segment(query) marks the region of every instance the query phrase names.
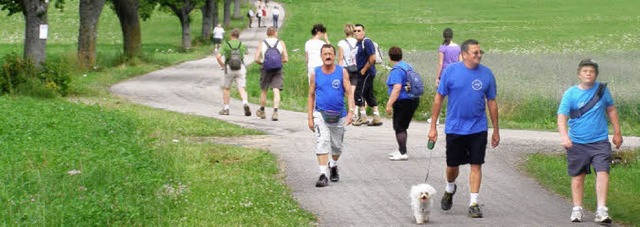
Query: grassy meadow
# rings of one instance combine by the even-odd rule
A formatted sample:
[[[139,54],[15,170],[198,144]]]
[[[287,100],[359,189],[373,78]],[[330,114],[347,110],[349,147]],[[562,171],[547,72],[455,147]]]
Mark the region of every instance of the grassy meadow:
[[[214,144],[211,137],[254,135],[260,133],[212,119],[163,111],[131,104],[110,95],[107,88],[118,81],[184,61],[201,58],[211,53],[211,46],[195,44],[191,51],[179,53],[181,36],[178,18],[165,12],[155,12],[150,20],[142,22],[143,60],[123,65],[118,61],[123,43],[117,18],[109,7],[105,7],[100,18],[98,41],[98,65],[91,71],[74,70],[70,97],[56,100],[0,97],[0,200],[0,222],[9,225],[236,225],[255,224],[255,217],[261,217],[261,225],[309,226],[316,221],[313,215],[303,210],[292,198],[278,170],[276,157],[266,151]],[[555,113],[562,92],[577,81],[575,71],[578,60],[593,56],[601,65],[600,80],[608,82],[620,113],[624,135],[640,135],[638,124],[639,96],[636,91],[640,40],[637,27],[640,17],[634,16],[637,3],[631,0],[618,1],[614,4],[598,0],[536,1],[475,1],[463,0],[441,1],[408,0],[401,3],[383,0],[358,1],[320,0],[299,1],[283,0],[287,18],[278,35],[287,43],[290,59],[285,69],[285,85],[281,108],[303,111],[306,107],[306,67],[304,63],[304,42],[311,37],[310,28],[315,23],[325,23],[332,44],[344,38],[342,27],[344,23],[363,23],[367,34],[385,50],[394,45],[403,47],[405,60],[414,65],[429,83],[433,83],[442,29],[450,26],[454,31],[454,41],[459,43],[468,38],[478,39],[486,53],[482,62],[493,70],[498,81],[501,124],[503,128],[555,130]],[[77,1],[67,1],[64,12],[49,8],[48,60],[59,60],[74,65],[78,24]],[[613,170],[609,202],[613,219],[625,223],[639,223],[638,216],[625,210],[638,210],[631,199],[638,196],[624,191],[638,192],[638,176],[639,165],[618,166]],[[557,193],[569,197],[569,183],[562,156],[538,154],[527,158],[527,171]],[[0,22],[0,53],[22,52],[24,24],[21,14],[6,16]],[[379,70],[375,88],[382,108],[387,99],[385,82],[387,71]],[[422,100],[416,117],[423,120],[429,113],[434,88],[427,85],[427,94]],[[200,13],[194,10],[191,28],[192,40],[200,34]],[[249,79],[248,84],[252,103],[258,103],[258,81]],[[243,18],[232,21],[232,27],[245,27]],[[257,75],[259,70],[254,66],[249,69],[250,74]]]

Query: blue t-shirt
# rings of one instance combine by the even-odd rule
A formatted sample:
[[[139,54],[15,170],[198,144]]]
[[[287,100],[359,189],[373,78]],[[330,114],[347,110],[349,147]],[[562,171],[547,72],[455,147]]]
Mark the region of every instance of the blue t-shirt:
[[[469,69],[461,61],[450,65],[446,68],[442,74],[440,83],[438,87],[437,92],[443,96],[448,96],[447,113],[445,123],[445,133],[450,134],[468,135],[488,130],[486,112],[486,99],[493,100],[496,98],[496,82],[493,74],[491,70],[485,66],[479,65],[473,69]]]
[[[405,72],[407,70],[413,70],[413,69],[409,64],[404,61],[400,61],[394,66],[390,72],[386,83],[388,86],[388,95],[390,96],[392,91],[395,84],[401,84],[402,88],[398,97],[398,100],[405,99],[411,99],[407,94],[406,90],[404,88],[407,82],[407,76]],[[405,71],[401,70],[404,69]]]
[[[345,117],[346,115],[344,97],[345,92],[343,82],[343,68],[337,64],[335,70],[330,74],[325,74],[322,70],[321,66],[314,68],[315,75],[316,97],[316,110],[329,110],[334,111],[341,112],[341,117]]]
[[[615,104],[607,88],[605,90],[603,97],[587,112],[580,117],[568,120],[569,132],[569,137],[573,143],[585,144],[608,140],[608,124],[606,116],[606,108]],[[600,83],[601,82],[596,82],[594,86],[587,90],[582,90],[576,85],[570,88],[564,93],[558,109],[557,114],[562,114],[570,117],[570,110],[577,110],[586,104],[595,94]]]
[[[365,37],[363,40],[357,42],[356,45],[356,62],[358,69],[358,70],[362,70],[371,55],[375,55],[376,51],[375,47],[373,43],[370,39]],[[370,75],[375,75],[376,71],[375,64],[373,64],[368,70],[366,73]],[[363,41],[364,43],[364,49],[362,48],[363,46]]]

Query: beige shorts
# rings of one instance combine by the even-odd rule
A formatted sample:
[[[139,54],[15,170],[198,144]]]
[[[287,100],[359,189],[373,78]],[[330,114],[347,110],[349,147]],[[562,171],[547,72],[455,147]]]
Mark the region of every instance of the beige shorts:
[[[246,69],[243,64],[240,70],[230,70],[228,67],[223,77],[221,88],[229,89],[232,85],[235,80],[237,87],[245,87],[246,85]]]

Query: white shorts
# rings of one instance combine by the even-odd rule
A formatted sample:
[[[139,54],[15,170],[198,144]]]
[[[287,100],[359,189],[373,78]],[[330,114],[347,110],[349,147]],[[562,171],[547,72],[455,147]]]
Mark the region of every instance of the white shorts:
[[[223,88],[230,89],[234,81],[238,87],[246,87],[246,69],[244,65],[242,65],[240,70],[232,70],[228,68],[226,69],[226,73],[224,74],[221,86]]]
[[[314,111],[313,114],[313,118],[315,126],[316,142],[316,154],[322,154],[341,155],[343,148],[343,144],[344,134],[346,130],[345,127],[345,123],[346,117],[342,117],[337,123],[333,124],[329,124],[324,121],[320,112]]]

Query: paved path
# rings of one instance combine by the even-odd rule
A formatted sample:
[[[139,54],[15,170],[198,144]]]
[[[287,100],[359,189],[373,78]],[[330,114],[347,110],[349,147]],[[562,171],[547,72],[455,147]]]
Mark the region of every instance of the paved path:
[[[267,109],[267,119],[260,119],[255,116],[256,105],[250,105],[254,114],[250,117],[243,116],[240,100],[231,100],[231,115],[225,116],[216,115],[221,106],[220,79],[222,75],[212,55],[203,59],[191,61],[144,75],[115,85],[111,88],[112,92],[133,102],[167,110],[216,118],[250,128],[264,131],[269,135],[238,138],[219,139],[219,142],[267,149],[278,156],[285,179],[295,198],[303,207],[317,215],[321,226],[401,226],[414,224],[409,204],[408,193],[410,186],[424,181],[430,154],[432,159],[428,183],[434,185],[438,191],[430,225],[480,225],[503,226],[529,225],[538,226],[569,226],[574,224],[568,222],[571,202],[548,191],[517,169],[524,154],[534,152],[560,152],[558,133],[514,130],[501,130],[501,145],[495,149],[489,148],[486,163],[483,167],[483,181],[480,198],[485,219],[472,219],[467,217],[468,189],[468,166],[462,166],[458,183],[458,192],[455,196],[453,209],[445,212],[439,209],[439,203],[444,187],[444,133],[440,132],[440,139],[433,151],[426,150],[427,125],[423,122],[413,122],[409,130],[408,148],[410,160],[402,162],[387,161],[387,153],[397,148],[389,119],[381,127],[349,126],[346,133],[346,151],[340,160],[341,181],[324,188],[315,188],[318,172],[314,151],[314,134],[307,128],[306,113],[279,110],[279,122],[270,121],[271,108]],[[248,45],[250,52],[244,61],[252,62],[257,43],[266,37],[266,28],[254,28],[242,31],[240,40]],[[639,146],[638,138],[625,138],[625,146]],[[592,213],[588,213],[582,226],[594,226]],[[258,75],[249,75],[248,79],[257,79]],[[289,49],[298,49],[289,43]],[[284,9],[280,18],[285,18]]]

